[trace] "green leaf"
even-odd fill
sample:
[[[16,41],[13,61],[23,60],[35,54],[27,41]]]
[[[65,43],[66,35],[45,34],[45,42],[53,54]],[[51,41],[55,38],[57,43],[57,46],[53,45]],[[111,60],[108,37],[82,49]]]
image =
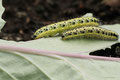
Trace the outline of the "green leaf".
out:
[[[9,50],[5,51],[2,47],[0,47],[0,80],[119,80],[120,76],[119,77],[120,73],[119,70],[120,64],[119,62],[111,61],[105,61],[90,59],[71,58],[55,55],[49,56],[44,56],[28,54],[23,54],[26,52],[22,53],[18,52]],[[120,41],[120,38],[119,41],[106,41],[81,39],[81,40],[62,41],[59,36],[55,38],[45,38],[31,41],[23,42],[18,42],[10,41],[0,40],[0,46],[9,46],[7,47],[12,49],[10,46],[35,49],[44,50],[56,52],[65,53],[67,54],[72,53],[79,53],[88,55],[88,52],[99,49],[107,47]],[[108,25],[100,26],[114,31],[115,31],[119,34],[120,34],[119,30],[120,26],[120,24],[115,24],[117,25]],[[5,23],[3,19],[0,18],[0,31],[1,29]],[[2,14],[4,10],[4,9],[0,4],[0,17]],[[94,16],[91,14],[92,13],[84,15],[85,16]],[[2,0],[0,2],[0,3],[1,5],[2,4]]]
[[[110,61],[105,61],[90,59],[70,58],[56,55],[50,56],[52,57],[36,55],[20,53],[21,52],[9,51],[2,51],[4,50],[0,51],[0,79],[3,80],[119,80],[120,76],[119,68],[120,66],[120,62]],[[120,42],[118,41],[110,41],[90,40],[82,40],[62,41],[59,37],[55,38],[46,38],[35,40],[24,42],[18,42],[10,41],[0,40],[0,45],[9,46],[28,48],[43,50],[52,51],[63,52],[68,54],[71,53],[77,53],[90,51],[99,49],[107,47],[115,43]],[[116,32],[120,35],[119,28],[120,30],[120,24],[115,24],[117,25],[108,25],[100,26],[111,30],[112,30]],[[83,53],[81,54],[86,54],[87,56],[87,53]]]
[[[5,23],[5,21],[1,18],[3,13],[4,9],[2,6],[2,5],[0,5],[0,31],[1,33],[1,30],[3,27]],[[2,0],[0,0],[0,4],[1,4],[2,4]]]

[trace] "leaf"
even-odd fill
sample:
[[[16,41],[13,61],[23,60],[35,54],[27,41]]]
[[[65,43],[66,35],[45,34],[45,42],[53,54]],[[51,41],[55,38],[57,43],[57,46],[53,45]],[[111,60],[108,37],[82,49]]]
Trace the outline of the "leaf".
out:
[[[0,31],[1,33],[1,30],[3,27],[5,23],[5,21],[1,18],[3,13],[4,9],[2,6],[2,5],[0,5]],[[0,4],[1,4],[2,4],[2,0],[0,0]]]
[[[9,51],[2,51],[4,50],[0,51],[0,79],[3,80],[119,80],[120,76],[119,77],[120,73],[119,66],[120,68],[120,62],[110,61],[105,61],[90,59],[83,59],[64,57],[56,55],[50,56],[52,57],[36,55],[20,53],[21,52]],[[68,54],[71,53],[78,53],[83,52],[90,51],[107,47],[119,41],[112,41],[88,40],[82,40],[64,41],[61,40],[60,37],[56,37],[58,38],[46,38],[35,40],[24,42],[18,42],[10,41],[0,40],[0,47],[1,45],[10,46],[28,48],[43,50],[51,51],[56,52],[64,52]],[[115,24],[117,25],[108,25],[100,26],[111,30],[112,30],[120,34],[119,30],[120,26],[120,24]],[[86,53],[81,53],[84,54],[88,54]]]
[[[119,70],[120,64],[119,62],[111,61],[105,61],[90,59],[81,59],[64,57],[56,55],[49,56],[42,56],[38,55],[26,54],[14,51],[10,51],[12,50],[6,51],[2,49],[5,47],[0,47],[0,80],[114,80],[119,80],[120,76],[119,78],[120,73]],[[0,46],[12,46],[17,47],[28,48],[44,50],[56,52],[65,53],[69,54],[70,53],[75,53],[88,54],[87,52],[107,47],[119,41],[110,41],[90,40],[86,40],[82,39],[80,40],[62,41],[59,36],[56,38],[45,38],[37,40],[30,41],[24,42],[18,42],[10,41],[0,40]],[[120,25],[119,24],[117,25],[112,25],[100,26],[102,27],[113,30],[119,33],[120,35],[119,29]],[[2,28],[5,22],[1,19],[0,20],[0,28]],[[0,7],[0,15],[2,15],[4,8],[3,9],[1,5]],[[92,14],[87,14],[84,16],[92,16]],[[0,2],[1,4],[1,0]]]

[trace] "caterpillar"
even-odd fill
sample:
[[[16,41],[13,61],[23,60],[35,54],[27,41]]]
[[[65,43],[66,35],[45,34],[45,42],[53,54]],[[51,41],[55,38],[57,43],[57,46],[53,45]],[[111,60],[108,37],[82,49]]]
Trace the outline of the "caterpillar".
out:
[[[56,23],[45,26],[44,26],[36,31],[33,35],[34,39],[36,39],[46,37],[51,37],[56,35],[59,34],[59,35],[68,30],[73,29],[78,27],[87,26],[98,26],[99,24],[99,20],[97,18],[93,17],[79,17],[81,18],[76,18],[65,21],[63,21]]]
[[[113,31],[98,27],[90,26],[91,27],[86,27],[78,28],[64,32],[62,35],[62,39],[65,40],[73,39],[80,38],[85,38],[94,39],[107,40],[118,40],[118,34],[114,32]]]

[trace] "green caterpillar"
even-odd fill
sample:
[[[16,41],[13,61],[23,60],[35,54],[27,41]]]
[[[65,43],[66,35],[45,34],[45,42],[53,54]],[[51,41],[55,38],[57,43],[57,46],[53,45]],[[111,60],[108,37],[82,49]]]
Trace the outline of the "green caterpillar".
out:
[[[56,36],[58,34],[59,35],[68,30],[81,27],[86,26],[98,26],[99,24],[99,20],[97,18],[93,17],[79,17],[81,18],[76,18],[65,21],[63,21],[49,25],[43,27],[39,29],[35,32],[33,36],[34,36],[34,39],[37,39],[45,37],[49,37]]]
[[[104,29],[103,28],[90,26],[91,27],[86,27],[78,28],[71,30],[68,31],[63,33],[62,35],[62,39],[65,40],[73,39],[80,38],[86,38],[90,39],[88,38],[94,39],[107,40],[118,40],[118,34],[110,30]]]

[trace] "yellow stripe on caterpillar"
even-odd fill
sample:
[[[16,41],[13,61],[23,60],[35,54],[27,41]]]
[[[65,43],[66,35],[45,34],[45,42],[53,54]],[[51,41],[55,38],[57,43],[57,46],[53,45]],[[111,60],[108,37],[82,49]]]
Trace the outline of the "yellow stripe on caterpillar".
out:
[[[51,37],[57,35],[55,34],[60,34],[68,30],[80,27],[85,26],[98,26],[99,24],[99,20],[97,18],[93,17],[79,17],[81,18],[76,18],[65,21],[63,21],[49,25],[43,27],[37,30],[34,34],[35,39],[41,38],[44,37]]]
[[[118,34],[110,30],[104,29],[99,27],[95,27],[91,26],[92,27],[86,27],[78,28],[71,30],[68,31],[63,33],[62,35],[62,39],[65,40],[74,39],[79,38],[79,39],[83,38],[94,39],[107,40],[118,40]]]

